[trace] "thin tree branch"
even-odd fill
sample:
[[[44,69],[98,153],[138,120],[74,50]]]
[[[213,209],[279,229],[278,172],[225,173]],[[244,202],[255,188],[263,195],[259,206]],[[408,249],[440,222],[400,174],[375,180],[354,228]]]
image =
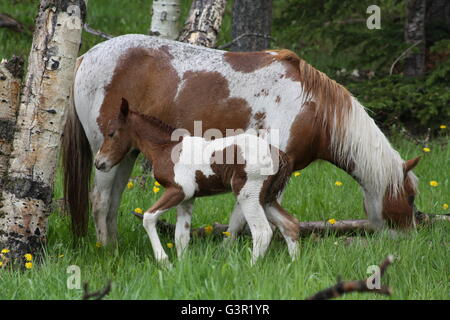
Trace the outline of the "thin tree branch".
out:
[[[260,37],[268,39],[272,41],[276,41],[274,38],[266,34],[252,33],[245,33],[241,35],[232,40],[232,41],[220,46],[216,47],[216,49],[220,49],[221,50],[227,48],[231,46],[235,43],[239,41],[241,39],[245,37],[249,37],[251,36],[256,37]]]
[[[389,75],[392,75],[393,71],[394,68],[398,61],[399,61],[413,48],[422,42],[422,40],[418,40],[418,41],[414,43],[404,51],[401,54],[393,63],[391,66],[390,70]]]
[[[354,281],[342,281],[338,278],[337,283],[333,286],[326,289],[320,291],[305,300],[325,300],[334,298],[339,297],[345,294],[353,292],[365,292],[381,294],[387,295],[391,295],[392,291],[390,287],[386,286],[380,286],[380,288],[369,288],[368,283],[369,279],[360,280]],[[380,271],[380,277],[383,276],[388,266],[392,264],[394,260],[394,256],[390,255],[379,265]]]
[[[101,37],[105,39],[111,39],[115,37],[106,33],[92,28],[86,23],[84,25],[84,30],[87,32],[97,36]]]

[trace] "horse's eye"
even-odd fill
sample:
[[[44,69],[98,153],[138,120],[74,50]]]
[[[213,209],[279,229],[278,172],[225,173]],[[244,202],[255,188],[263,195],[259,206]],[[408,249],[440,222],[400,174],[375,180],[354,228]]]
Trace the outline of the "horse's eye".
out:
[[[410,196],[409,195],[408,200],[409,205],[413,205],[415,198],[415,196]]]

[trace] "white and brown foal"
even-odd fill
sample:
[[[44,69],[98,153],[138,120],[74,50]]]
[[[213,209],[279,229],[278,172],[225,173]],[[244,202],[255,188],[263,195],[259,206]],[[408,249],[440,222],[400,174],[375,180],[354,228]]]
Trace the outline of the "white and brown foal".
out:
[[[167,189],[159,200],[144,213],[143,224],[149,236],[157,262],[168,263],[168,257],[162,246],[156,230],[156,224],[160,215],[173,207],[177,207],[177,219],[175,235],[175,242],[178,256],[181,257],[189,242],[193,199],[200,196],[211,195],[231,191],[236,195],[237,203],[234,210],[240,210],[250,228],[253,241],[252,263],[265,254],[272,237],[272,231],[269,221],[279,228],[287,243],[290,255],[294,259],[298,252],[298,221],[284,210],[277,201],[277,197],[283,190],[292,170],[292,165],[285,153],[269,144],[266,140],[253,134],[245,133],[209,141],[201,137],[183,136],[179,139],[174,139],[175,129],[153,117],[140,114],[129,109],[128,101],[122,98],[122,104],[117,118],[110,121],[108,125],[108,134],[95,158],[95,164],[98,169],[106,172],[116,165],[133,149],[138,149],[152,162],[155,179]],[[231,220],[230,225],[231,237],[235,238],[243,222]],[[232,216],[242,216],[234,211]]]

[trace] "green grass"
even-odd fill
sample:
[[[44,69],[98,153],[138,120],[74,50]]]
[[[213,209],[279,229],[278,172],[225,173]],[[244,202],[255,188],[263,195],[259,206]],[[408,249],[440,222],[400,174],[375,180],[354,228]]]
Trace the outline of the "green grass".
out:
[[[148,238],[140,222],[128,212],[137,207],[148,208],[161,194],[152,193],[153,181],[149,180],[143,189],[137,184],[123,195],[119,216],[120,243],[117,249],[97,248],[94,229],[91,220],[89,236],[78,246],[73,245],[69,228],[69,218],[56,211],[49,218],[48,243],[41,263],[36,263],[31,270],[21,271],[0,270],[0,299],[77,299],[81,297],[81,290],[68,290],[66,284],[68,276],[67,267],[74,264],[80,267],[82,281],[88,281],[92,290],[102,287],[109,278],[113,281],[113,289],[107,298],[116,299],[301,299],[333,284],[338,276],[348,280],[365,278],[368,266],[379,263],[390,253],[398,258],[382,280],[382,284],[388,284],[395,290],[391,299],[450,299],[450,250],[449,223],[441,223],[392,238],[383,233],[357,238],[348,245],[346,239],[333,236],[301,239],[301,258],[291,264],[285,243],[278,239],[273,240],[265,258],[252,268],[249,263],[251,255],[251,238],[242,238],[232,248],[223,248],[221,241],[211,239],[192,239],[187,254],[182,261],[177,261],[175,248],[166,249],[174,266],[173,270],[163,270],[156,265]],[[352,219],[364,218],[361,193],[357,184],[345,173],[326,163],[316,163],[302,171],[301,177],[292,177],[283,200],[283,206],[301,220]],[[430,144],[431,152],[426,154],[415,171],[420,179],[420,194],[416,200],[418,207],[425,212],[438,213],[450,213],[441,206],[450,202],[450,160],[449,137],[443,137]],[[122,1],[118,0],[89,1],[88,23],[92,27],[114,35],[130,33],[147,33],[150,23],[151,0]],[[199,227],[218,222],[227,223],[234,201],[231,195],[197,199],[193,219],[193,227]],[[21,34],[0,28],[0,57],[10,58],[14,53],[27,58],[31,43],[31,32]],[[32,25],[37,11],[38,0],[3,0],[0,4],[0,11],[11,15],[27,25]],[[422,154],[421,147],[398,137],[393,143],[405,159]],[[275,46],[293,48],[299,40],[283,35],[287,31],[274,25],[273,36],[279,41]],[[230,14],[232,2],[230,0],[218,40],[220,45],[230,40],[231,19]],[[84,32],[81,54],[103,39]],[[330,64],[325,54],[309,54],[308,61],[316,66]],[[384,299],[388,297],[364,294],[353,294],[344,297],[348,299]],[[58,173],[54,199],[61,198],[61,174]],[[188,12],[190,1],[183,1],[181,22]],[[174,242],[172,235],[162,235],[162,243]],[[174,223],[174,211],[163,217]],[[439,186],[434,188],[429,185],[430,180],[438,180]],[[138,165],[133,172],[133,177],[141,174]],[[340,188],[334,185],[336,180],[344,182]],[[275,17],[280,12],[274,10]]]
[[[174,266],[173,270],[165,270],[158,267],[154,259],[150,243],[140,221],[129,213],[136,207],[147,208],[162,194],[152,192],[153,180],[149,179],[142,188],[138,183],[124,192],[119,215],[120,242],[118,248],[97,248],[94,229],[91,220],[89,236],[78,247],[72,244],[68,218],[57,211],[49,217],[48,243],[42,262],[23,272],[6,270],[0,271],[0,299],[79,299],[82,293],[80,289],[68,290],[66,284],[68,278],[67,267],[74,264],[80,267],[82,281],[88,281],[92,289],[101,288],[109,278],[113,281],[113,289],[107,298],[114,299],[302,299],[334,283],[337,276],[350,280],[365,278],[368,266],[380,263],[389,253],[398,258],[382,280],[382,284],[389,284],[394,290],[392,297],[363,294],[349,294],[345,299],[449,299],[450,223],[437,223],[433,226],[420,228],[417,232],[402,233],[396,240],[384,233],[357,237],[349,244],[345,237],[333,236],[301,239],[301,255],[299,261],[291,262],[284,242],[279,237],[273,240],[265,257],[256,266],[250,267],[251,238],[243,237],[232,248],[223,248],[221,240],[192,238],[186,257],[178,262],[175,249],[165,248]],[[349,219],[364,218],[361,193],[357,184],[344,172],[326,163],[316,163],[302,171],[300,177],[292,177],[282,205],[301,220]],[[450,211],[442,208],[443,203],[449,203],[450,185],[448,174],[450,167],[449,138],[444,138],[430,144],[431,152],[425,154],[415,171],[420,179],[420,194],[417,198],[417,206],[425,212],[444,213]],[[201,227],[216,221],[226,223],[234,203],[232,195],[197,199],[193,217],[193,227]],[[404,158],[410,158],[422,153],[421,147],[403,139],[395,139],[394,144]],[[61,197],[61,178],[58,174],[55,198]],[[174,242],[172,235],[161,235],[162,243]],[[176,214],[172,211],[164,217],[173,223]],[[434,188],[429,185],[430,180],[438,180],[439,186]],[[140,167],[136,166],[133,176],[140,175]],[[344,183],[340,188],[333,184],[338,180]]]

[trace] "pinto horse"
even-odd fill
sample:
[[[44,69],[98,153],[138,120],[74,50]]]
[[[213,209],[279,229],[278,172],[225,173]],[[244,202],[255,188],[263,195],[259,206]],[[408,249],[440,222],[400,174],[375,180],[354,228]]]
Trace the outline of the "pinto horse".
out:
[[[74,106],[68,116],[64,132],[63,147],[65,183],[65,196],[72,216],[73,230],[79,235],[86,233],[90,174],[93,161],[92,154],[96,154],[108,133],[108,123],[119,115],[122,96],[140,113],[156,117],[173,127],[187,129],[192,134],[195,120],[200,121],[204,130],[214,128],[224,134],[227,129],[278,129],[279,149],[286,153],[292,161],[293,170],[303,169],[317,159],[327,160],[348,173],[361,185],[364,195],[364,207],[373,228],[382,228],[386,222],[391,226],[405,228],[416,226],[414,200],[418,180],[411,170],[417,165],[419,158],[403,161],[362,105],[344,88],[288,50],[239,53],[221,51],[143,35],[124,35],[98,44],[78,59],[74,85]],[[139,150],[135,150],[128,153],[120,163],[107,173],[95,170],[94,188],[91,194],[92,208],[98,240],[105,244],[117,238],[117,211],[122,193],[131,171]],[[245,222],[241,210],[234,210],[230,223],[241,224]]]
[[[218,194],[232,190],[237,199],[237,204],[250,228],[253,240],[253,248],[252,263],[265,254],[272,237],[272,231],[268,219],[282,232],[293,260],[298,252],[297,242],[299,231],[298,221],[284,210],[277,201],[277,196],[283,191],[292,171],[290,162],[285,153],[272,146],[261,137],[250,133],[244,133],[228,137],[211,140],[187,135],[178,138],[175,134],[177,130],[151,116],[144,116],[130,109],[127,100],[123,99],[119,115],[108,124],[108,134],[95,158],[96,169],[106,172],[119,163],[133,149],[138,149],[151,161],[155,179],[165,187],[165,193],[144,213],[143,224],[149,236],[157,261],[163,264],[168,264],[168,257],[161,244],[156,228],[156,223],[160,215],[173,207],[177,207],[177,219],[175,231],[175,240],[178,257],[181,257],[189,242],[194,197]]]

